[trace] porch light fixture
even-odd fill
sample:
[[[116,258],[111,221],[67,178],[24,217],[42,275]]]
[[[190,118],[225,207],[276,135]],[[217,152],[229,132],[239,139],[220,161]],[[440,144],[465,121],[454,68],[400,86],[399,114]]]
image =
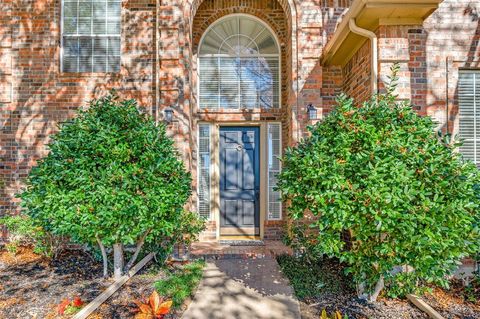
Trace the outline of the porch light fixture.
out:
[[[168,124],[172,123],[173,121],[173,115],[174,111],[173,108],[169,107],[164,110],[164,121]]]
[[[317,109],[310,103],[307,107],[307,111],[309,119],[310,120],[316,120],[317,118]]]

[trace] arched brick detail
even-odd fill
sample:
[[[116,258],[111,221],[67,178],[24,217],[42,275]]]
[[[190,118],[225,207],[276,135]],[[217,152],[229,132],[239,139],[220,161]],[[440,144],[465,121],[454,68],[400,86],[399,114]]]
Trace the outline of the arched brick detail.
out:
[[[212,8],[206,5],[215,1],[213,0],[205,0],[199,9],[193,20],[192,43],[193,52],[196,53],[202,36],[209,26],[215,23],[218,19],[231,14],[246,14],[254,16],[260,19],[269,25],[274,31],[280,41],[279,45],[288,43],[288,28],[286,22],[287,18],[284,13],[282,8],[265,8],[239,7],[234,8],[230,7],[218,8]]]
[[[281,49],[281,88],[282,95],[281,97],[282,109],[286,111],[288,104],[288,85],[290,83],[290,72],[291,68],[289,63],[287,63],[289,56],[286,48],[290,40],[288,33],[287,19],[283,10],[278,2],[263,2],[263,6],[257,4],[257,7],[242,7],[238,6],[232,7],[226,2],[227,6],[221,7],[217,5],[215,0],[205,0],[198,9],[193,21],[192,48],[193,55],[197,54],[201,39],[206,30],[220,18],[233,14],[244,14],[251,15],[258,18],[263,21],[272,28],[278,38]]]
[[[221,2],[230,8],[230,13],[239,13],[243,12],[255,15],[269,24],[277,32],[277,35],[286,46],[282,49],[285,55],[285,66],[281,66],[287,73],[282,82],[287,86],[282,90],[286,97],[282,98],[286,116],[284,127],[284,133],[288,136],[283,140],[289,143],[297,141],[300,137],[300,133],[297,113],[298,89],[299,91],[298,80],[299,67],[298,60],[298,51],[297,6],[294,0],[266,0],[262,1],[252,0],[231,0]],[[210,0],[185,0],[183,8],[185,37],[187,47],[184,53],[184,61],[185,65],[191,65],[194,54],[194,44],[199,42],[198,30],[194,31],[194,20],[196,15],[202,4]],[[286,26],[285,35],[278,33],[279,31],[272,18],[260,12],[263,6],[275,7],[279,5],[283,9],[285,22]],[[220,17],[227,13],[223,12],[211,18],[201,26],[201,30],[204,30],[208,24],[212,23]],[[189,80],[194,78],[193,72],[190,68],[188,72]]]

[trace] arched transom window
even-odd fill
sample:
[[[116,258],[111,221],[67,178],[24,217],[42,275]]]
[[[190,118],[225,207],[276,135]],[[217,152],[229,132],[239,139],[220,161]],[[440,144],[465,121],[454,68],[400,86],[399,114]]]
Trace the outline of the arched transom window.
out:
[[[269,27],[255,18],[243,15],[232,15],[218,21],[207,30],[201,41],[199,53],[199,103],[201,108],[215,109],[222,108],[230,109],[280,108],[280,52],[277,41]]]

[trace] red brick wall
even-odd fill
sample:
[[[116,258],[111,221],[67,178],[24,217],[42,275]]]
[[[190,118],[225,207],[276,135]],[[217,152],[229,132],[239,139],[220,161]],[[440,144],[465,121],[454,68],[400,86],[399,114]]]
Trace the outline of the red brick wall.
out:
[[[450,132],[458,133],[458,94],[457,90],[458,70],[464,68],[480,69],[480,2],[465,0],[445,0],[436,12],[431,15],[424,23],[424,31],[426,35],[426,92],[419,92],[418,102],[422,113],[434,117],[441,122],[441,128],[446,129],[446,119],[448,118],[448,127]],[[446,116],[446,107],[448,101],[450,115]]]
[[[385,87],[389,82],[390,69],[394,63],[399,63],[400,69],[398,86],[396,92],[399,99],[407,99],[411,100],[415,108],[422,112],[421,106],[424,104],[424,100],[427,89],[426,69],[427,71],[426,48],[427,34],[422,26],[380,26],[377,32],[379,39],[379,88],[382,93],[385,89]]]
[[[308,0],[297,2],[297,7],[299,11],[298,51],[299,59],[299,69],[298,76],[299,80],[298,101],[298,110],[295,115],[299,122],[298,132],[301,137],[305,134],[307,125],[313,124],[308,120],[307,107],[311,102],[317,109],[319,118],[323,116],[330,110],[331,106],[334,102],[334,97],[330,93],[337,94],[341,92],[342,84],[339,78],[338,67],[333,67],[326,70],[320,63],[319,58],[322,54],[324,47],[333,34],[340,17],[345,13],[352,2],[349,0]]]
[[[106,94],[111,88],[116,88],[121,96],[135,98],[151,113],[155,97],[154,65],[155,47],[155,33],[153,29],[155,21],[155,0],[131,1],[124,1],[122,13],[122,68],[120,74],[74,74],[60,73],[60,0],[3,0],[0,4],[0,37],[1,41],[0,54],[1,67],[0,118],[0,177],[3,185],[0,190],[0,215],[16,207],[18,202],[13,196],[21,189],[21,182],[37,159],[45,155],[47,151],[45,145],[49,140],[49,136],[56,131],[58,123],[73,115],[76,109],[87,104],[90,99]],[[4,89],[11,86],[7,93]]]
[[[331,111],[336,95],[343,91],[361,101],[369,96],[370,49],[368,40],[345,66],[324,67],[319,63],[324,46],[331,37],[340,18],[351,4],[351,0],[261,0],[123,0],[122,21],[122,65],[120,74],[60,74],[60,0],[0,0],[0,106],[0,215],[18,208],[18,200],[13,197],[21,188],[23,179],[37,159],[45,155],[50,134],[55,132],[58,123],[73,115],[75,110],[85,105],[91,99],[105,94],[112,88],[116,88],[121,96],[135,98],[157,119],[161,120],[163,108],[176,105],[175,120],[169,130],[196,180],[196,121],[249,121],[282,120],[285,144],[293,144],[303,136],[307,125],[312,123],[307,116],[306,107],[310,103],[317,107],[321,116]],[[379,38],[380,90],[383,86],[392,62],[400,62],[402,69],[399,90],[400,98],[411,98],[421,114],[434,116],[441,121],[445,130],[447,99],[450,111],[449,120],[451,130],[456,127],[457,102],[456,89],[459,68],[479,68],[480,4],[476,0],[445,0],[422,26],[382,26],[376,31]],[[282,70],[283,106],[281,110],[265,110],[254,112],[207,113],[199,111],[196,105],[195,53],[200,37],[210,23],[223,15],[240,12],[252,14],[266,21],[276,32],[282,43]],[[274,236],[282,227],[270,222],[269,236]]]
[[[354,99],[358,106],[359,105],[370,97],[372,92],[371,83],[371,47],[370,40],[367,40],[364,44],[351,59],[342,69],[343,81],[343,92]]]
[[[380,66],[380,88],[384,87],[390,67],[393,62],[399,62],[401,67],[399,93],[399,98],[410,99],[420,114],[434,117],[439,123],[439,128],[456,134],[458,130],[458,102],[457,91],[458,71],[463,68],[470,69],[480,69],[479,41],[480,37],[480,5],[479,1],[459,0],[444,0],[433,14],[424,21],[423,25],[413,26],[381,26],[377,33],[380,37],[379,44]],[[447,117],[447,104],[449,112]]]

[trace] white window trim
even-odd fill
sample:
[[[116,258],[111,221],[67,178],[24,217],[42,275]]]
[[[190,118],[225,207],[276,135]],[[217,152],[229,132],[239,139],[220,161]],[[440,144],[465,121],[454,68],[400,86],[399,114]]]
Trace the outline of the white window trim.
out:
[[[112,71],[98,72],[92,72],[94,71],[86,72],[72,72],[77,74],[94,73],[106,73],[104,74],[112,73],[116,74],[120,73],[121,69],[121,61],[122,53],[121,55],[122,45],[121,37],[123,21],[122,16],[122,12],[121,10],[119,19],[120,23],[120,34],[115,34],[93,35],[78,35],[78,27],[77,30],[77,35],[64,35],[64,6],[65,0],[61,0],[60,3],[61,10],[60,11],[60,73],[73,73],[71,72],[65,72],[63,63],[64,53],[64,38],[69,36],[79,38],[83,37],[90,38],[103,38],[101,37],[109,38],[118,37],[120,41],[120,70],[117,72]],[[120,5],[123,2],[119,1]],[[78,26],[78,20],[77,23]]]
[[[241,13],[233,13],[220,18],[211,24],[202,35],[199,42],[196,62],[197,66],[197,71],[196,100],[198,101],[197,108],[203,111],[213,110],[215,111],[220,109],[223,110],[226,108],[206,108],[201,107],[200,102],[200,57],[232,57],[226,54],[208,54],[200,55],[199,53],[205,37],[211,29],[217,24],[226,19],[238,16],[239,17],[243,16],[255,20],[263,25],[273,35],[278,52],[278,54],[264,54],[240,55],[237,57],[278,57],[278,63],[279,61],[278,70],[278,107],[268,108],[254,108],[253,110],[267,109],[268,110],[280,110],[282,107],[282,51],[279,39],[276,33],[266,22],[253,15]],[[236,111],[245,109],[247,108],[227,108],[229,110]]]

